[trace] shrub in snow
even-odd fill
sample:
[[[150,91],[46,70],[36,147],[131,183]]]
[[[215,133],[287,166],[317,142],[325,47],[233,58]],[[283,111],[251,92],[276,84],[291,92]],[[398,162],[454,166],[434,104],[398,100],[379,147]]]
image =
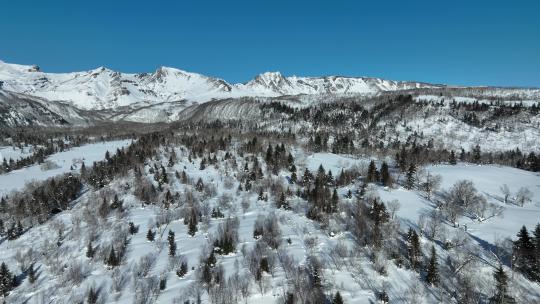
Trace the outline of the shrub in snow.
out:
[[[60,166],[54,162],[49,160],[48,160],[41,164],[40,168],[42,171],[46,171],[60,168]]]

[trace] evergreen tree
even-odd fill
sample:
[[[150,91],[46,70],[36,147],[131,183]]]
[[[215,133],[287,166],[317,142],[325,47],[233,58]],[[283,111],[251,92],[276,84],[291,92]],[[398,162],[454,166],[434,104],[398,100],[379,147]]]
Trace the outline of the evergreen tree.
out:
[[[95,250],[92,245],[92,242],[90,241],[87,246],[86,256],[91,259],[94,257],[95,251]]]
[[[204,170],[206,167],[206,159],[204,158],[203,157],[200,163],[200,170]]]
[[[6,231],[8,241],[9,240],[13,240],[17,239],[19,235],[18,235],[15,223],[13,222],[12,221],[10,228],[8,228],[7,233]]]
[[[0,295],[4,296],[4,297],[8,295],[9,293],[13,288],[13,276],[7,266],[3,261],[0,267]]]
[[[83,178],[86,176],[86,167],[84,162],[82,162],[81,169],[80,168],[80,173]]]
[[[138,234],[139,227],[134,225],[134,223],[133,222],[129,222],[129,233],[132,235],[136,234],[137,232]]]
[[[186,170],[183,170],[181,176],[181,182],[184,184],[186,184],[188,181],[187,175],[185,171]]]
[[[416,172],[416,165],[415,167],[414,163],[411,163],[408,170],[407,169],[406,180],[406,186],[405,184],[406,189],[410,190],[413,189],[416,181],[416,176],[415,178]]]
[[[435,248],[433,245],[431,249],[431,254],[428,265],[426,279],[428,283],[434,286],[438,285],[439,281],[439,277],[438,262]]]
[[[30,284],[34,284],[35,283],[37,279],[35,271],[33,264],[31,264],[27,272],[28,276],[28,280]]]
[[[479,164],[481,161],[481,150],[479,145],[477,144],[473,149],[473,162]]]
[[[540,282],[540,223],[536,225],[533,235],[534,233],[534,238],[535,258],[536,265],[535,266],[535,274],[536,280]]]
[[[176,254],[176,250],[177,246],[175,240],[175,233],[171,230],[169,230],[168,238],[169,250],[169,256],[175,256]]]
[[[388,304],[389,302],[389,297],[386,291],[386,290],[381,291],[383,292],[378,293],[378,299],[381,304]]]
[[[152,229],[149,229],[146,236],[148,241],[153,242],[155,238],[155,232],[152,231]]]
[[[366,193],[367,189],[367,185],[366,183],[362,183],[361,187],[360,185],[359,196],[362,198]]]
[[[451,150],[449,159],[449,163],[452,165],[456,165],[457,163],[456,156],[454,150]]]
[[[167,280],[166,276],[162,276],[164,277],[160,278],[159,286],[160,290],[164,290],[166,289],[167,281]]]
[[[291,183],[296,184],[297,182],[297,176],[296,172],[292,172],[291,177]]]
[[[197,227],[197,219],[195,211],[193,210],[189,219],[188,226],[188,234],[193,237],[198,230]]]
[[[383,162],[381,166],[381,182],[383,186],[391,186],[391,176],[390,176],[388,164],[385,162]]]
[[[343,298],[342,297],[339,291],[337,291],[332,301],[332,304],[344,304]]]
[[[416,270],[418,266],[421,253],[420,244],[418,235],[414,229],[410,228],[407,234],[407,245],[408,257],[412,268]]]
[[[178,277],[183,277],[188,271],[187,262],[183,261],[181,264],[180,268],[178,269],[176,273]]]
[[[496,283],[494,296],[490,299],[490,303],[495,304],[511,304],[516,302],[508,293],[508,277],[504,271],[501,264],[499,265],[493,275]]]
[[[96,304],[99,296],[97,290],[96,291],[94,287],[91,287],[88,292],[87,297],[87,303],[90,304]]]
[[[273,157],[274,153],[273,152],[271,144],[270,146],[269,144],[266,152],[266,156],[265,159],[268,164],[272,164],[273,162]]]
[[[198,192],[202,192],[204,189],[204,184],[202,180],[203,179],[199,177],[198,181],[197,182],[195,187]]]
[[[526,227],[522,225],[522,227],[517,235],[518,239],[513,243],[513,252],[514,264],[517,269],[530,279],[535,277],[535,268],[536,264],[535,253],[535,247],[533,242]]]
[[[304,174],[302,180],[302,184],[304,187],[308,187],[311,183],[313,180],[313,176],[311,172],[310,172],[308,168],[306,168],[304,172]]]
[[[368,171],[367,175],[366,182],[371,183],[377,181],[377,169],[374,160],[371,160],[369,165],[368,167]]]
[[[119,264],[119,259],[115,251],[113,246],[111,246],[111,249],[109,255],[106,260],[106,264],[112,267],[118,266],[120,263]]]
[[[465,161],[466,155],[466,153],[464,149],[462,148],[461,147],[460,157],[460,161],[463,161],[461,162]]]
[[[285,193],[283,192],[281,192],[280,196],[277,203],[277,207],[278,209],[281,208],[288,210],[289,208],[289,206],[286,200]]]
[[[336,189],[334,189],[332,196],[330,210],[328,211],[332,213],[337,211],[337,207],[339,202],[339,199],[338,194]]]
[[[24,230],[20,220],[17,222],[17,226],[16,231],[17,237],[21,236],[23,234]]]
[[[326,176],[326,184],[329,186],[333,186],[335,185],[335,181],[332,173],[331,170],[329,170],[327,175]]]
[[[115,194],[113,201],[113,202],[110,207],[112,208],[110,209],[114,209],[121,208],[122,204],[122,203],[119,199],[117,194]]]

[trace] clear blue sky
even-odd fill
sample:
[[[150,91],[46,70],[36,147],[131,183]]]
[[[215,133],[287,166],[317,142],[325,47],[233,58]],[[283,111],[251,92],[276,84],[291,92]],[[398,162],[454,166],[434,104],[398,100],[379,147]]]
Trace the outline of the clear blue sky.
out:
[[[0,60],[24,64],[39,64],[43,70],[52,72],[86,70],[101,66],[128,72],[150,72],[163,65],[219,77],[231,82],[243,82],[264,71],[280,71],[285,75],[317,76],[324,75],[372,76],[398,80],[414,80],[439,83],[471,85],[540,86],[540,1],[388,1],[257,1],[139,1],[97,0],[43,1],[13,0],[0,3]]]

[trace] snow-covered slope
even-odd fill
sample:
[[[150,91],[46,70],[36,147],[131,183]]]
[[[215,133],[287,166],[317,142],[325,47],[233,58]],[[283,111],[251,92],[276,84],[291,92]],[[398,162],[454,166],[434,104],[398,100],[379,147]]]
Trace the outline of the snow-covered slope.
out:
[[[377,78],[332,76],[322,77],[286,77],[277,72],[266,72],[245,83],[231,84],[221,79],[161,66],[154,73],[127,74],[101,67],[93,70],[68,73],[45,73],[37,66],[10,64],[0,61],[0,125],[12,126],[43,125],[84,125],[99,121],[131,121],[147,123],[160,122],[169,122],[214,110],[213,118],[245,118],[246,106],[252,118],[254,106],[265,100],[289,98],[305,105],[347,98],[366,98],[396,92],[417,95],[419,99],[441,98],[442,94],[454,97],[489,101],[508,100],[530,104],[540,100],[540,89],[477,87],[455,87],[417,82],[392,81]],[[226,112],[221,111],[219,102],[227,106]],[[215,101],[210,108],[204,105],[210,101]],[[236,109],[238,105],[244,107]]]
[[[245,84],[230,84],[223,80],[172,68],[161,67],[153,73],[127,74],[114,71],[101,67],[90,71],[67,73],[44,73],[38,67],[4,63],[0,61],[0,76],[1,88],[14,92],[37,96],[51,100],[66,101],[81,109],[94,110],[110,109],[142,103],[149,105],[158,102],[167,102],[185,100],[197,102],[205,102],[214,99],[232,98],[246,96],[263,96],[272,97],[286,95],[313,94],[340,94],[351,93],[360,94],[407,89],[436,87],[433,85],[414,82],[400,82],[371,78],[359,78],[332,76],[328,77],[284,77],[278,72],[269,72],[261,74]]]

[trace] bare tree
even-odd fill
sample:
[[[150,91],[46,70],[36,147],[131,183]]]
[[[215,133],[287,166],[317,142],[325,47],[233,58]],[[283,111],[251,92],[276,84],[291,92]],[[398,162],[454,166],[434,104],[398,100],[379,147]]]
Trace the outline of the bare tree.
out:
[[[392,220],[394,219],[397,212],[400,209],[401,205],[398,200],[393,200],[386,203],[387,207],[390,217]]]
[[[503,184],[500,188],[500,190],[503,195],[504,199],[504,203],[507,204],[510,196],[511,194],[509,187],[508,188],[507,184]]]
[[[438,190],[440,186],[442,181],[442,177],[439,175],[433,175],[429,172],[427,172],[426,178],[425,182],[422,183],[422,187],[425,192],[426,192],[427,198],[429,200],[431,200],[432,193]]]
[[[436,210],[432,210],[429,214],[426,225],[427,227],[427,231],[426,231],[428,238],[432,239],[433,240],[438,236],[441,231],[443,219],[441,212]]]
[[[521,187],[516,194],[516,202],[522,207],[528,202],[529,202],[532,200],[533,194],[529,189],[525,187]]]

